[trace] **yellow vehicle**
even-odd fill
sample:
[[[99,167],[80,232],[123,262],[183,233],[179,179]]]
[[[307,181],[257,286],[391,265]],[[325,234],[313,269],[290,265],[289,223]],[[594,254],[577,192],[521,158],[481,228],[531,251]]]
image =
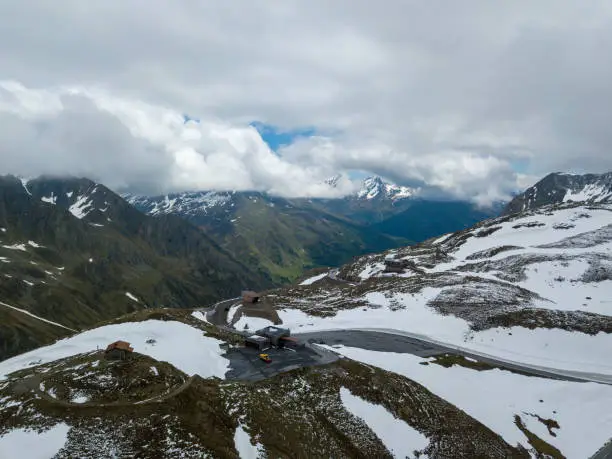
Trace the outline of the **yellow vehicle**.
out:
[[[264,353],[260,353],[262,354],[259,354],[259,358],[264,361],[264,362],[269,363],[272,361],[269,357],[269,355]]]

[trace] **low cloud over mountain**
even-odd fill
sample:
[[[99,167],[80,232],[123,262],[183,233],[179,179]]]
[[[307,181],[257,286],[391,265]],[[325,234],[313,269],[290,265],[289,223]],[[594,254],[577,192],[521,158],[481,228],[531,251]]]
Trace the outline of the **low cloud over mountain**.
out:
[[[4,172],[32,175],[58,172],[90,176],[112,186],[150,193],[189,189],[253,189],[288,196],[321,196],[353,192],[355,186],[347,179],[333,190],[322,183],[333,174],[361,172],[380,175],[402,186],[429,188],[480,203],[503,199],[554,169],[578,172],[612,170],[610,120],[612,67],[602,50],[612,39],[612,15],[608,4],[584,5],[570,1],[518,2],[492,6],[488,3],[423,5],[419,2],[388,1],[382,9],[367,1],[252,3],[236,7],[163,1],[150,9],[135,1],[79,7],[71,0],[53,2],[13,3],[0,6],[0,52],[3,57],[0,88],[0,151]],[[274,127],[274,132],[307,132],[272,151],[253,126],[254,122]]]

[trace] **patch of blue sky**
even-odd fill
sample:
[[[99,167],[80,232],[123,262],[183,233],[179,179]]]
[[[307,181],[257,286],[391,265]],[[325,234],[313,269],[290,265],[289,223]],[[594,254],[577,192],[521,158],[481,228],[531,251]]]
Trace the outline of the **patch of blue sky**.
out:
[[[200,121],[199,119],[195,118],[192,117],[186,114],[183,114],[183,120],[184,124],[186,124],[191,121],[196,122],[194,123],[199,123]]]
[[[273,125],[255,121],[249,124],[258,131],[263,140],[267,143],[271,150],[278,151],[281,147],[290,145],[295,142],[298,138],[309,137],[316,135],[316,129],[312,127],[307,127],[288,130],[283,130]]]

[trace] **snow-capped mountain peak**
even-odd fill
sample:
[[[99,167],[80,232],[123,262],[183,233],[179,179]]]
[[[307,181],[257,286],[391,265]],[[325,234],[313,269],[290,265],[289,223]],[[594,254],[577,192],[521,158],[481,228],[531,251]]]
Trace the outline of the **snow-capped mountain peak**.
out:
[[[375,198],[396,200],[413,197],[414,195],[418,193],[418,189],[396,185],[386,182],[380,176],[375,176],[364,179],[361,189],[357,193],[357,198],[370,200]]]

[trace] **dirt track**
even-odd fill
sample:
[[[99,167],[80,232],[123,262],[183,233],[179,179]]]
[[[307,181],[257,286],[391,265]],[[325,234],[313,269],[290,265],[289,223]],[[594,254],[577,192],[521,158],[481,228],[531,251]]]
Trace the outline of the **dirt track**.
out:
[[[75,408],[110,407],[127,407],[135,405],[139,405],[159,403],[178,395],[190,387],[194,380],[195,375],[190,377],[183,383],[177,386],[168,392],[152,398],[140,401],[130,402],[115,402],[105,403],[87,402],[81,403],[71,402],[64,400],[60,400],[51,396],[40,389],[40,385],[43,380],[42,375],[34,375],[17,382],[13,387],[13,392],[18,395],[30,391],[49,403],[64,407]]]

